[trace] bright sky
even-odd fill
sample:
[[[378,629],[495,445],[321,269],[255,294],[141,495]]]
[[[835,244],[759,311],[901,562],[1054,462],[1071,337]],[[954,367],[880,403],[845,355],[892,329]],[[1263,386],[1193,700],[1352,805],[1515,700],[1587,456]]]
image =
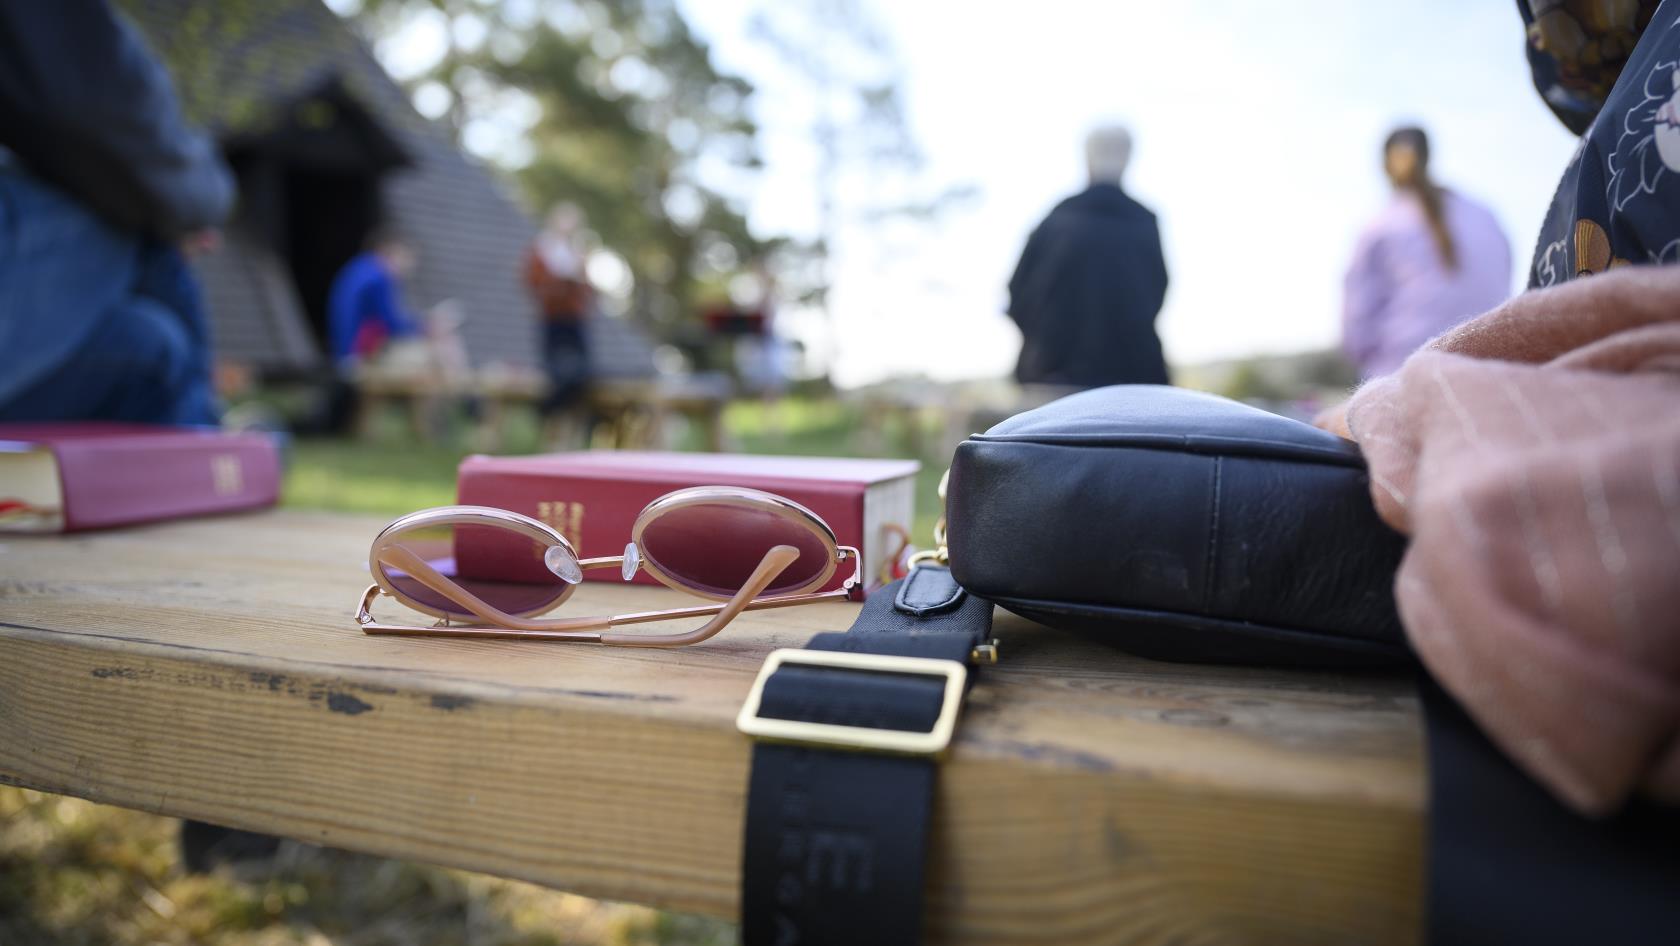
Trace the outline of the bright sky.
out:
[[[833,302],[841,338],[835,375],[843,385],[917,371],[942,377],[998,376],[1011,370],[1020,340],[1004,315],[1005,285],[1027,233],[1057,200],[1083,186],[1082,135],[1095,122],[1119,118],[1132,128],[1137,145],[1126,187],[1160,215],[1172,282],[1160,327],[1170,360],[1183,364],[1241,355],[1330,346],[1337,340],[1340,278],[1356,233],[1387,196],[1377,157],[1382,137],[1399,120],[1421,122],[1432,134],[1437,179],[1491,204],[1510,236],[1521,277],[1547,204],[1575,143],[1533,92],[1525,60],[1521,21],[1512,2],[1319,0],[1078,3],[1044,0],[1025,6],[918,0],[873,4],[902,59],[909,122],[929,158],[928,187],[970,181],[982,188],[981,200],[934,229],[883,244],[858,226],[847,229],[836,264]],[[777,95],[776,64],[744,33],[748,14],[760,0],[680,0],[693,25],[713,42],[719,63],[757,82],[768,164],[750,218],[763,232],[809,229],[812,219],[810,147],[798,133],[806,121]]]
[[[1531,89],[1519,16],[1511,0],[1282,0],[1264,4],[1231,0],[1173,2],[1040,0],[1028,6],[936,0],[859,0],[872,8],[901,59],[909,125],[929,160],[920,185],[928,195],[964,182],[978,186],[981,197],[935,226],[879,228],[854,221],[843,230],[833,268],[833,334],[806,314],[783,309],[782,325],[821,355],[825,339],[838,339],[832,375],[845,386],[903,373],[948,378],[1005,376],[1012,368],[1020,337],[1003,313],[1008,278],[1028,232],[1058,200],[1084,186],[1082,137],[1098,121],[1123,120],[1137,141],[1126,187],[1160,216],[1172,283],[1159,329],[1175,364],[1332,346],[1337,338],[1341,274],[1359,229],[1388,196],[1377,156],[1385,132],[1400,121],[1421,123],[1432,133],[1436,179],[1492,205],[1512,241],[1519,287],[1542,216],[1575,143]],[[718,64],[755,82],[766,167],[747,197],[757,232],[813,234],[816,219],[809,100],[791,93],[784,65],[746,30],[752,10],[775,0],[677,0],[695,29],[712,43]],[[442,40],[435,23],[382,42],[380,53],[400,76],[436,57]],[[490,153],[517,154],[519,127],[535,114],[469,131],[468,145]]]

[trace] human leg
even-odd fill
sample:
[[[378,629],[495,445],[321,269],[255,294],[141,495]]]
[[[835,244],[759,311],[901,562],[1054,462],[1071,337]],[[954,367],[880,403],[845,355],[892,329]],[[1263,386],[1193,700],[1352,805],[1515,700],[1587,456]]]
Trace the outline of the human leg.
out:
[[[544,325],[544,348],[545,368],[550,387],[542,406],[545,414],[571,406],[582,392],[588,378],[588,358],[587,343],[580,324],[565,322],[549,322]]]
[[[0,420],[70,421],[75,420],[106,420],[166,424],[213,424],[217,420],[208,397],[209,381],[198,375],[198,362],[193,344],[175,314],[152,300],[136,298],[109,309],[82,344],[53,372],[0,405]]]
[[[214,391],[214,374],[210,327],[198,282],[181,251],[174,246],[149,240],[141,248],[134,294],[160,302],[173,315],[186,342],[187,373],[177,409],[179,415],[197,419],[179,421],[185,423],[215,423],[220,414],[220,407]]]
[[[0,160],[0,410],[12,403],[19,395],[58,372],[110,310],[127,295],[134,278],[138,239],[118,232],[67,195]]]
[[[116,231],[64,194],[14,169],[0,167],[0,420],[67,420],[100,419],[189,424],[216,423],[207,328],[192,278],[177,250]]]

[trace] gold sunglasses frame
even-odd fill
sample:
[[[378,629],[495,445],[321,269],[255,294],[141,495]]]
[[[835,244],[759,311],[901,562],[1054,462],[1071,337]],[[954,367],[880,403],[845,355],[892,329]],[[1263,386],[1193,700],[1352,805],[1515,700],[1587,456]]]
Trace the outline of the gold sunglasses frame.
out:
[[[569,600],[577,585],[571,581],[556,599],[536,609],[509,614],[485,602],[396,541],[407,532],[450,525],[478,525],[509,529],[548,547],[563,547],[580,570],[624,566],[625,555],[582,559],[563,534],[539,520],[506,510],[481,506],[451,506],[418,511],[393,520],[373,539],[368,567],[375,582],[364,591],[355,621],[366,634],[383,635],[553,641],[643,647],[683,646],[711,638],[743,611],[789,607],[818,601],[851,599],[862,581],[862,559],[858,549],[840,545],[829,525],[808,508],[775,494],[741,487],[708,486],[676,490],[646,505],[633,524],[630,546],[637,551],[636,564],[665,586],[719,603],[702,606],[596,617],[540,618]],[[687,585],[669,575],[641,546],[646,527],[672,510],[704,504],[767,511],[810,532],[827,550],[827,562],[818,575],[796,587],[773,596],[759,596],[799,556],[799,550],[785,544],[771,547],[744,585],[730,596]],[[432,591],[452,600],[485,624],[454,624],[463,616],[422,604],[390,584],[385,568],[395,566]],[[380,596],[389,596],[411,609],[440,619],[432,626],[380,624],[371,614],[372,603]],[[609,632],[617,626],[704,616],[712,619],[691,632],[658,635]],[[836,590],[817,592],[849,557],[856,563],[854,574]]]

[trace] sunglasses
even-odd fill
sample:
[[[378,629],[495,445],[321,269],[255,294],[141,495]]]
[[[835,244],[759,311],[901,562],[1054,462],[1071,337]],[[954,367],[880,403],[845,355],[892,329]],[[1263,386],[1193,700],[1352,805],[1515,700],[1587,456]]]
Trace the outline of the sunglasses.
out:
[[[654,647],[689,645],[714,636],[740,612],[851,598],[861,583],[861,556],[856,548],[838,546],[834,531],[814,512],[784,497],[748,488],[709,486],[678,490],[654,500],[637,515],[624,555],[581,560],[569,540],[555,528],[519,513],[482,506],[450,506],[414,512],[390,523],[374,539],[368,564],[375,583],[364,592],[355,621],[368,634],[563,641]],[[717,603],[686,608],[593,617],[543,618],[569,598],[588,569],[616,567],[627,582],[641,570],[667,586]],[[380,596],[392,597],[412,610],[440,619],[428,627],[377,623],[369,609]],[[672,634],[613,633],[618,626],[709,616],[698,630]],[[820,591],[849,559],[855,571],[837,590]]]

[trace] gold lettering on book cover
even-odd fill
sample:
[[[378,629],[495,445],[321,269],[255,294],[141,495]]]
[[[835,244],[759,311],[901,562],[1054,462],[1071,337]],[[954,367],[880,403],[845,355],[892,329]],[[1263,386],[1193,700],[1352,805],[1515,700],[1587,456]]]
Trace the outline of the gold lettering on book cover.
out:
[[[243,491],[243,468],[238,456],[234,454],[215,454],[210,459],[213,492],[219,496],[235,495]]]
[[[582,549],[582,529],[585,510],[584,504],[578,502],[556,501],[538,501],[537,506],[537,519],[561,532],[575,548]]]

